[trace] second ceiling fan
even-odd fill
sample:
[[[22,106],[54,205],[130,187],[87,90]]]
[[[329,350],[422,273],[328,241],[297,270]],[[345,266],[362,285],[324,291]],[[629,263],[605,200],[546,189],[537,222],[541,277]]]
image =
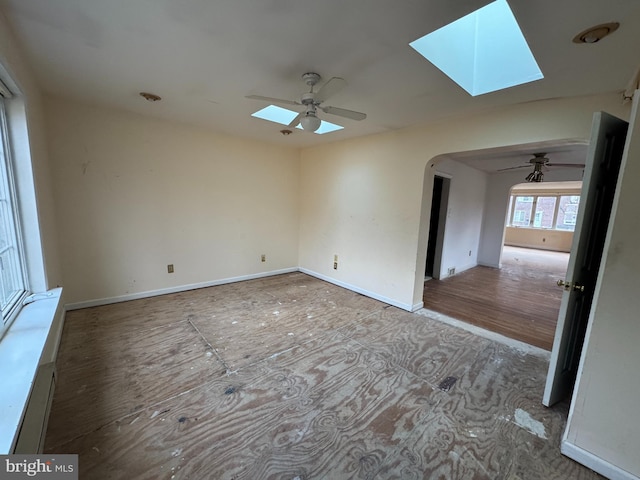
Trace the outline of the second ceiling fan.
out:
[[[544,171],[549,171],[548,167],[584,168],[585,164],[565,163],[550,163],[550,159],[546,157],[546,153],[533,153],[534,157],[529,160],[528,164],[518,166],[499,169],[496,171],[504,171],[525,168],[533,165],[534,170],[528,174],[525,180],[528,182],[543,182]]]

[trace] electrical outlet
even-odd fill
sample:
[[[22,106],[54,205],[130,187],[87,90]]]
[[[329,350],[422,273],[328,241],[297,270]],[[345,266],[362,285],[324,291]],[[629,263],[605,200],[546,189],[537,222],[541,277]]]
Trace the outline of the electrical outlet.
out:
[[[472,250],[469,250],[469,254],[467,255],[471,256],[472,254]]]
[[[448,275],[451,276],[455,274],[455,267],[452,267],[448,269]]]
[[[167,266],[167,270],[169,274],[174,273],[174,265],[172,264],[168,264]]]
[[[261,262],[266,262],[266,254],[262,254],[261,257]]]
[[[333,266],[334,270],[337,270],[338,266],[337,262],[334,262]]]

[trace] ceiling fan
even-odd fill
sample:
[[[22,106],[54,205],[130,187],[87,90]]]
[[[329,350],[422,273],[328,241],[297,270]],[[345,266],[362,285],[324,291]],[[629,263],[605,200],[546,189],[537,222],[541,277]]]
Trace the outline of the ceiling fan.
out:
[[[366,114],[359,112],[331,106],[322,106],[321,104],[331,96],[343,89],[347,84],[345,80],[339,77],[333,77],[326,82],[317,92],[314,92],[314,86],[320,81],[321,77],[318,73],[309,72],[302,75],[303,80],[310,87],[310,91],[302,94],[300,101],[294,101],[263,96],[255,95],[246,96],[246,98],[288,105],[304,106],[306,108],[301,112],[289,123],[288,127],[294,127],[300,124],[304,130],[314,132],[320,127],[321,121],[317,116],[317,110],[321,110],[325,113],[335,115],[354,120],[362,120],[366,118]]]
[[[551,161],[546,157],[546,153],[533,153],[534,157],[529,160],[528,164],[518,166],[499,169],[496,171],[505,171],[529,167],[533,164],[534,170],[530,173],[529,173],[525,179],[528,182],[543,182],[544,171],[548,171],[550,167],[584,168],[585,164],[563,163],[548,163]]]

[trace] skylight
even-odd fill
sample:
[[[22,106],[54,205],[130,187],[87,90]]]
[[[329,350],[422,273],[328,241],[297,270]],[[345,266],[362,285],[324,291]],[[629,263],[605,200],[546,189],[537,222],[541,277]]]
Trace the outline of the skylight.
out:
[[[298,112],[292,111],[274,105],[270,105],[252,114],[252,116],[284,125],[288,125],[298,114]]]
[[[284,125],[288,125],[299,113],[273,105],[270,105],[252,114],[252,116]],[[329,133],[338,130],[343,129],[344,127],[322,120],[321,121],[321,126],[313,133],[320,134]],[[296,128],[301,129],[300,123]]]
[[[541,79],[544,77],[506,0],[497,0],[482,8],[410,43],[410,46],[436,66],[471,95],[476,96]]]
[[[328,133],[339,130],[345,128],[341,126],[336,124],[335,124],[322,120],[321,119],[321,124],[319,128],[313,133],[319,134],[323,134]],[[301,129],[302,128],[299,124],[296,128],[297,128]]]

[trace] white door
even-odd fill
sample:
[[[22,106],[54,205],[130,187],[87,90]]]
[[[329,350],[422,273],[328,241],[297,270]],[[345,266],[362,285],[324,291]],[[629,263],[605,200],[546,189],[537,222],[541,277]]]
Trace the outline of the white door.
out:
[[[564,288],[543,399],[543,405],[550,406],[565,398],[573,389],[590,311],[601,258],[628,126],[626,122],[603,112],[594,113],[591,137],[585,167],[581,197],[568,267],[565,279],[559,279],[559,288]]]

